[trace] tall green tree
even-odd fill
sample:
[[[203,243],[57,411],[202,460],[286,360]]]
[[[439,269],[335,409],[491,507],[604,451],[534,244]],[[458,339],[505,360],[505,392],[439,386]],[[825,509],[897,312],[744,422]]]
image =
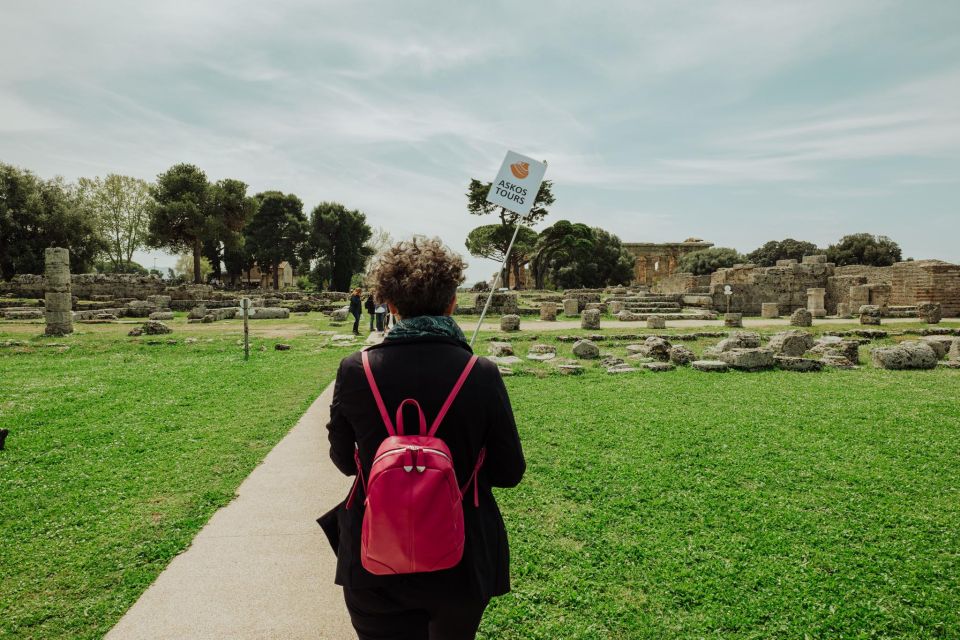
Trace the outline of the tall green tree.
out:
[[[218,280],[222,281],[222,265],[226,252],[241,247],[245,241],[243,230],[253,217],[257,206],[253,197],[247,195],[247,185],[243,181],[232,179],[223,179],[209,186],[207,203],[209,213],[208,234],[203,243],[203,255],[209,260],[212,267],[212,275]]]
[[[617,236],[597,227],[585,229],[571,225],[571,232],[577,236],[575,240],[563,244],[550,254],[539,268],[545,271],[545,280],[563,288],[598,287],[628,283],[632,277],[634,260],[626,250]]]
[[[262,271],[268,269],[272,269],[274,289],[279,289],[279,264],[286,261],[295,268],[303,254],[308,236],[308,223],[303,211],[302,201],[295,195],[282,193],[278,191],[268,191],[256,195],[257,209],[246,229],[246,248]]]
[[[148,183],[142,179],[110,173],[104,178],[80,178],[78,192],[85,208],[98,221],[103,235],[108,241],[106,252],[114,273],[135,272],[132,268],[134,252],[144,246],[148,235],[150,214],[154,203]]]
[[[858,233],[842,237],[839,242],[828,247],[826,253],[828,260],[839,266],[854,265],[888,266],[902,260],[902,254],[900,246],[890,238],[882,235],[877,236],[867,233]]]
[[[559,252],[564,251],[581,253],[577,249],[589,250],[593,245],[594,237],[593,231],[587,225],[579,223],[572,223],[566,220],[560,220],[541,232],[531,253],[530,266],[536,289],[543,289],[553,257]]]
[[[503,262],[515,229],[513,225],[490,224],[477,227],[468,234],[465,244],[468,251],[472,255],[489,259],[499,262]],[[521,225],[517,233],[517,237],[508,262],[504,264],[502,285],[506,287],[510,287],[510,275],[512,271],[515,275],[514,284],[519,284],[519,270],[532,252],[537,240],[537,233],[528,227]]]
[[[757,265],[767,267],[775,265],[778,260],[794,259],[800,261],[804,256],[817,254],[821,251],[814,243],[787,238],[781,241],[769,241],[762,246],[746,255],[748,261]]]
[[[194,165],[180,163],[158,176],[152,191],[157,205],[153,208],[148,227],[148,245],[157,248],[163,248],[175,253],[192,252],[194,266],[194,283],[202,283],[201,265],[203,241],[210,236],[215,225],[211,224],[208,202],[209,189],[206,174]]]
[[[680,271],[692,273],[696,275],[704,275],[712,273],[718,269],[731,267],[735,264],[745,262],[745,258],[733,248],[714,247],[698,251],[681,256],[678,266]]]
[[[521,216],[501,206],[490,204],[486,199],[493,183],[471,179],[466,195],[468,200],[468,212],[473,215],[498,215],[502,229],[498,237],[502,237],[503,230],[509,228],[511,236],[516,224],[530,226],[544,219],[549,213],[549,208],[555,201],[552,191],[552,182],[547,180],[542,182],[530,211],[527,215]],[[509,287],[509,275],[512,270],[515,275],[515,284],[519,285],[519,275],[520,269],[527,259],[525,255],[515,259],[511,256],[509,263],[503,265],[503,285]],[[528,255],[533,249],[532,242],[522,241],[518,234],[514,250],[525,249]],[[509,245],[509,236],[503,249]],[[468,237],[468,249],[471,241]]]
[[[59,178],[44,180],[32,173],[8,164],[0,163],[0,275],[6,280],[17,274],[42,274],[44,270],[44,252],[47,247],[57,246],[69,249],[71,256],[71,270],[76,273],[92,271],[96,258],[108,247],[96,220],[85,211],[78,189]]]
[[[371,240],[373,233],[366,221],[366,215],[357,210],[348,210],[344,205],[333,202],[322,202],[312,210],[310,220],[310,248],[316,263],[310,278],[318,288],[323,288],[324,283],[329,283],[330,290],[339,291],[347,291],[355,274],[362,273],[367,261],[374,254],[374,249],[366,243]]]

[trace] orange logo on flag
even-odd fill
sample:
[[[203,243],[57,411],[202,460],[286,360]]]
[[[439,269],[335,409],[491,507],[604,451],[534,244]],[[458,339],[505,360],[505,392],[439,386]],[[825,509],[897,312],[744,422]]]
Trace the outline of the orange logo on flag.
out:
[[[519,162],[510,165],[511,172],[516,178],[521,179],[525,179],[529,174],[529,163],[523,162]]]

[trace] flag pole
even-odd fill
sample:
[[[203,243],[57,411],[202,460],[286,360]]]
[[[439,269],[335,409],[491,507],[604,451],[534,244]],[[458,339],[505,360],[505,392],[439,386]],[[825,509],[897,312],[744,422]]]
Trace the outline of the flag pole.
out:
[[[482,323],[490,305],[493,296],[499,285],[501,276],[504,270],[508,268],[509,256],[519,231],[521,222],[521,218],[517,217],[515,229],[504,258],[503,266],[498,272],[493,285],[485,303],[478,322],[469,344],[472,347],[480,330]]]

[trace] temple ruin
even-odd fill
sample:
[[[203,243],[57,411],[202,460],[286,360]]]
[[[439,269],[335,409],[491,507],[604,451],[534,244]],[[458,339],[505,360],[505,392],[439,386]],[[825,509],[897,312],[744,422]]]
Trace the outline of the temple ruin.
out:
[[[635,259],[633,285],[651,286],[678,271],[679,259],[684,255],[712,247],[712,243],[696,238],[688,238],[682,242],[672,243],[626,243],[622,245]]]

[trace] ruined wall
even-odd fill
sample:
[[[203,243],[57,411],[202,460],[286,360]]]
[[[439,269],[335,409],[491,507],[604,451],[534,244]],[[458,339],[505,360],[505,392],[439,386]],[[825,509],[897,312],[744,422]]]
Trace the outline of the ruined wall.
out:
[[[807,256],[802,264],[792,260],[779,261],[775,267],[761,267],[751,264],[746,264],[718,270],[711,275],[710,292],[715,310],[725,311],[727,307],[727,297],[724,293],[725,286],[729,285],[734,293],[730,297],[730,311],[758,315],[764,302],[774,302],[778,304],[780,314],[785,315],[799,308],[807,308],[807,288],[825,288],[829,278],[834,275],[834,264],[825,262],[823,256]],[[835,306],[827,309],[828,313],[835,311]]]
[[[837,267],[835,281],[828,286],[828,297],[834,289],[837,301],[844,301],[843,285],[849,282],[860,285],[868,285],[889,284],[889,305],[914,305],[920,302],[930,301],[941,304],[944,317],[960,317],[960,266],[937,260],[921,260],[923,261],[900,262],[888,267],[874,267],[858,265]]]
[[[88,300],[98,296],[114,298],[127,298],[144,299],[148,296],[163,293],[166,286],[162,280],[155,276],[145,276],[126,274],[71,274],[71,287],[73,295]],[[46,279],[43,275],[24,274],[15,276],[8,282],[0,282],[0,294],[8,294],[18,297],[29,297],[43,298],[46,287]]]
[[[711,275],[695,275],[691,273],[679,272],[663,278],[652,287],[651,291],[656,294],[681,295],[695,293],[706,293],[709,289],[711,279]]]

